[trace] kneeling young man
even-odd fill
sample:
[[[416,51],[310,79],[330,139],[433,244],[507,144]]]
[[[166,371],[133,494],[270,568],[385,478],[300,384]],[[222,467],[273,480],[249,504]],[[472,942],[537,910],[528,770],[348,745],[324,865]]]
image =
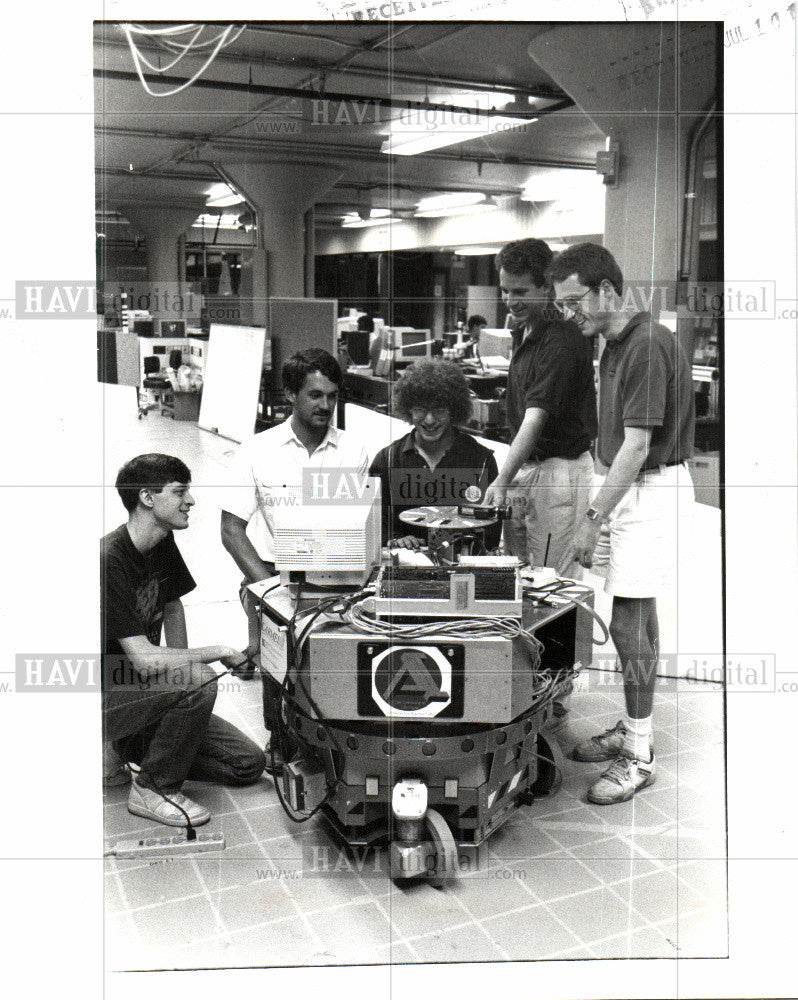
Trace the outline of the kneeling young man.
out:
[[[601,246],[581,243],[556,256],[549,270],[559,309],[579,327],[585,338],[599,334],[607,341],[600,362],[598,456],[608,468],[605,481],[582,520],[576,536],[576,559],[590,568],[602,521],[609,525],[610,559],[605,588],[613,597],[610,632],[621,662],[627,717],[610,730],[576,747],[573,755],[581,761],[614,761],[588,792],[588,798],[599,805],[625,801],[654,780],[656,767],[653,753],[652,718],[659,640],[656,600],[676,548],[680,489],[694,489],[684,461],[692,455],[695,424],[694,398],[691,365],[673,333],[646,313],[623,308],[623,276],[613,256]]]
[[[104,739],[112,742],[121,759],[141,766],[129,792],[128,807],[130,813],[172,826],[200,825],[210,820],[210,812],[181,793],[181,786],[186,779],[234,785],[250,784],[258,779],[266,765],[262,751],[232,724],[212,714],[217,692],[217,673],[208,665],[216,661],[232,669],[245,658],[228,645],[189,648],[182,597],[196,587],[173,538],[173,531],[187,528],[193,500],[190,491],[190,471],[180,459],[162,454],[146,454],[127,462],[117,475],[116,488],[129,515],[127,522],[104,537],[101,544],[101,573]],[[163,630],[166,646],[160,645]]]

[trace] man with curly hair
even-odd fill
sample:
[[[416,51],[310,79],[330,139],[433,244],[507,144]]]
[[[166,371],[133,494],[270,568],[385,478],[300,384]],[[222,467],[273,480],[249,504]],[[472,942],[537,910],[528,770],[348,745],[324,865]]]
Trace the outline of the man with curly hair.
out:
[[[487,503],[512,503],[512,518],[505,522],[505,546],[509,552],[535,566],[550,565],[562,576],[578,576],[582,570],[574,560],[576,531],[589,504],[594,472],[589,448],[597,433],[596,402],[592,350],[574,323],[565,321],[552,307],[552,295],[546,272],[553,255],[546,243],[537,239],[524,239],[508,243],[496,257],[502,295],[513,326],[513,352],[508,374],[507,419],[512,438],[510,451],[488,493]]]
[[[449,361],[425,360],[414,364],[403,373],[394,390],[393,401],[395,412],[413,425],[413,429],[377,454],[370,468],[370,475],[380,477],[382,484],[383,540],[388,544],[416,549],[425,543],[426,531],[403,523],[399,516],[403,510],[432,504],[450,506],[469,501],[465,491],[470,487],[477,487],[481,498],[498,473],[497,464],[492,451],[457,426],[468,421],[471,411],[471,396],[467,381],[457,365]],[[485,541],[488,548],[496,548],[499,540],[499,525],[486,528]]]

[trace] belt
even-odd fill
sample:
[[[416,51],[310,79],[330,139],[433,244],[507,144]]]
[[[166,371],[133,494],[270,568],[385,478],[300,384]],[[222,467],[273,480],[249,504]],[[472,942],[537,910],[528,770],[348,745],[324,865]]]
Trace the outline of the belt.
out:
[[[588,451],[586,448],[585,450],[576,455],[571,456],[567,455],[543,455],[539,453],[534,453],[528,456],[524,464],[532,462],[539,463],[554,458],[556,458],[567,461],[575,461]]]
[[[666,468],[678,466],[685,464],[683,459],[678,461],[663,463],[649,467],[645,467],[641,469],[638,475],[638,478],[647,474],[658,473],[662,474]]]

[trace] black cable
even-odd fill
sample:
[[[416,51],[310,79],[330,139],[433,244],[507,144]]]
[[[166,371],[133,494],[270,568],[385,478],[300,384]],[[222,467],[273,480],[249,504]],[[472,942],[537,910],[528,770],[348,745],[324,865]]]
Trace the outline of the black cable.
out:
[[[301,583],[298,588],[295,609],[287,627],[290,655],[297,683],[335,750],[342,759],[345,755],[327,720],[305,686],[301,670],[301,649],[315,622],[322,614],[340,604],[344,610],[369,591],[363,590],[347,596],[337,594],[321,600],[305,611],[310,616],[298,637],[296,633],[297,620],[300,614]],[[317,814],[330,799],[342,781],[342,776],[335,774],[333,758],[333,778],[324,797],[310,812],[298,815],[286,801],[279,786],[279,780],[275,775],[275,786],[281,806],[286,814],[293,822],[304,823]],[[280,689],[276,718],[279,732],[278,741],[282,747],[284,735],[282,713],[283,705],[291,701],[294,711],[303,711],[294,696],[288,692],[289,671],[287,670]]]
[[[341,753],[340,747],[319,712],[317,707],[306,690],[301,678],[301,665],[299,661],[299,652],[301,645],[296,636],[296,625],[301,597],[301,583],[297,589],[296,607],[287,627],[290,654],[298,682],[339,754]],[[293,822],[300,823],[306,822],[316,815],[329,799],[339,784],[340,778],[336,776],[334,781],[321,801],[309,813],[297,814],[285,799],[280,784],[279,777],[274,774],[274,782],[280,804],[286,814]],[[286,670],[278,697],[276,716],[278,742],[282,750],[285,743],[282,713],[284,704],[291,700],[295,710],[300,709],[296,699],[288,693],[289,670]],[[337,595],[319,602],[314,613],[302,634],[302,641],[315,620],[322,613],[324,605],[336,603],[339,599]],[[272,765],[275,758],[272,751]]]

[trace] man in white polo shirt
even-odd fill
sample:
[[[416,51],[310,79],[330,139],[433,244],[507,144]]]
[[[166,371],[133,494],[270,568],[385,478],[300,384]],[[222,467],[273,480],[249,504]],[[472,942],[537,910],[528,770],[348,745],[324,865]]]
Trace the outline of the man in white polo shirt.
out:
[[[274,490],[289,486],[301,486],[305,469],[347,469],[365,477],[368,470],[368,457],[364,448],[352,435],[339,430],[332,425],[343,377],[337,360],[324,350],[311,349],[292,355],[283,365],[282,376],[285,393],[292,406],[292,415],[285,421],[243,442],[234,462],[232,484],[222,501],[221,526],[222,543],[243,573],[242,594],[249,621],[249,652],[252,657],[259,648],[258,617],[250,594],[244,588],[275,573],[273,524]],[[276,733],[279,686],[271,676],[264,673],[264,721],[272,736]],[[266,750],[267,769],[280,774],[283,762],[282,748],[270,746]]]

